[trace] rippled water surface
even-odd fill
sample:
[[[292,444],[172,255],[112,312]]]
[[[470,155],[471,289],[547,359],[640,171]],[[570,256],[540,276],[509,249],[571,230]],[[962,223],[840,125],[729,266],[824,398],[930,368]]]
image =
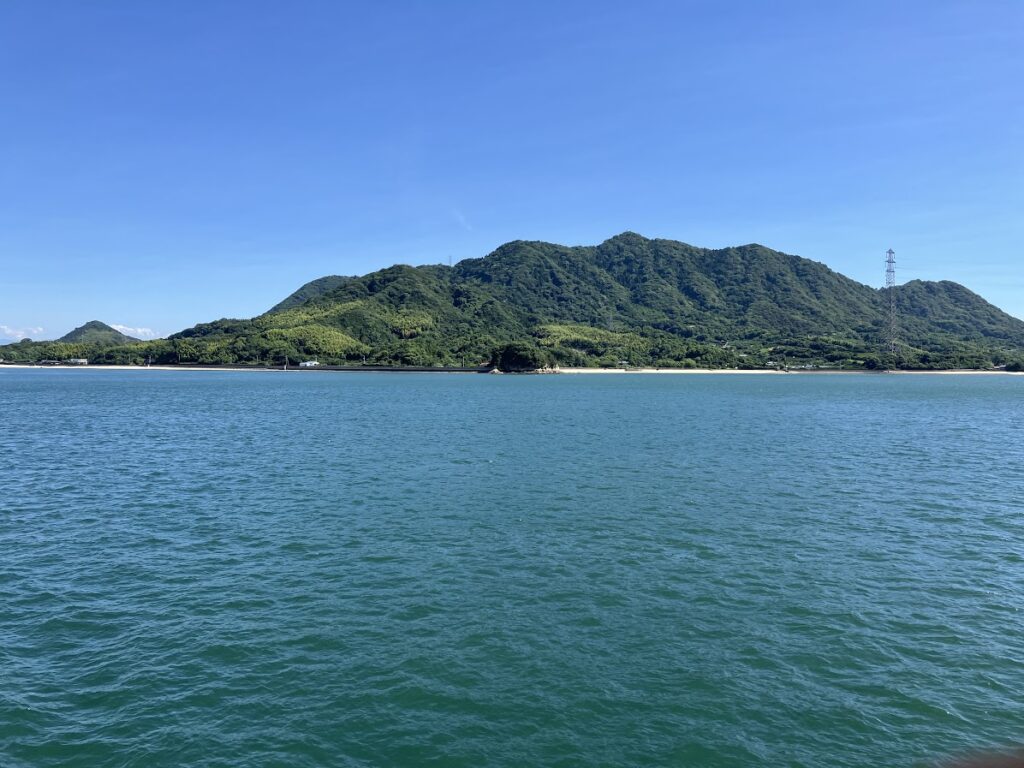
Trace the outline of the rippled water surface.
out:
[[[555,376],[12,370],[0,370],[0,760],[2,766],[914,766],[965,748],[1024,741],[1024,377],[868,376]]]

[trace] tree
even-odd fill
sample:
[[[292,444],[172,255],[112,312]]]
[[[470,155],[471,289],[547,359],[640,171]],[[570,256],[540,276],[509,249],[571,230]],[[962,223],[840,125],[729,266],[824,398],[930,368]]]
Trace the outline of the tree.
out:
[[[198,355],[199,351],[195,344],[186,339],[176,339],[174,342],[174,351],[176,355],[178,363],[195,360]]]
[[[491,359],[491,364],[496,366],[500,370],[510,372],[516,372],[533,371],[551,367],[553,358],[549,352],[538,347],[522,342],[514,342],[494,350]]]

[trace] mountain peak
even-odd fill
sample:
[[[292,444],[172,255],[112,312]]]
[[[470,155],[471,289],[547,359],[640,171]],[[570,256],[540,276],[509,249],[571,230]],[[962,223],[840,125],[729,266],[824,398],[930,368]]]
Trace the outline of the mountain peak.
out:
[[[650,242],[649,239],[635,232],[627,230],[604,241],[601,245],[612,244],[637,244]]]
[[[139,339],[129,336],[98,320],[91,320],[71,331],[57,340],[59,342],[115,345],[139,341]]]

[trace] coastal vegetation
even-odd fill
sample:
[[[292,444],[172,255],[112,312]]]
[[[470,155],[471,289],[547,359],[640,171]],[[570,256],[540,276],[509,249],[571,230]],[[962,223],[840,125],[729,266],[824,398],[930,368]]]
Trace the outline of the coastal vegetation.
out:
[[[326,364],[360,365],[471,366],[491,363],[512,368],[531,366],[646,366],[692,368],[808,367],[870,369],[891,365],[882,352],[889,295],[836,273],[822,264],[755,244],[715,250],[625,233],[594,247],[570,247],[541,242],[511,241],[485,257],[447,266],[394,266],[359,277],[326,276],[306,284],[264,314],[250,319],[222,319],[188,328],[165,339],[142,342],[83,334],[55,342],[24,342],[0,347],[0,358],[24,362],[85,356],[93,363],[226,364],[274,365],[314,357]],[[913,369],[986,368],[1017,365],[1024,357],[1024,324],[957,283],[912,281],[895,289],[900,318],[899,367]]]

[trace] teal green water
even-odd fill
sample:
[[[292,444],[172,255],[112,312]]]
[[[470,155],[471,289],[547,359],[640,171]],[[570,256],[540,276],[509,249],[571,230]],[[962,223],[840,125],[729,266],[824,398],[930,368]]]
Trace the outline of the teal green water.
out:
[[[69,371],[0,369],[0,766],[877,766],[922,764],[946,753],[1024,740],[1024,378],[844,376],[515,376]]]

